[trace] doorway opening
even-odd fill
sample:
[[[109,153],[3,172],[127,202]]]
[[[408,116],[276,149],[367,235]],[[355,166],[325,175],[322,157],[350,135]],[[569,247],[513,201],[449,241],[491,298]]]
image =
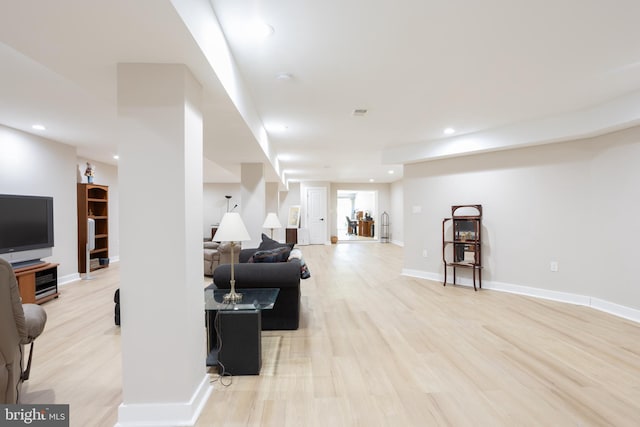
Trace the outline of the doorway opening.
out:
[[[338,241],[378,241],[378,233],[376,221],[378,206],[378,196],[377,191],[337,190],[337,197],[336,220]]]

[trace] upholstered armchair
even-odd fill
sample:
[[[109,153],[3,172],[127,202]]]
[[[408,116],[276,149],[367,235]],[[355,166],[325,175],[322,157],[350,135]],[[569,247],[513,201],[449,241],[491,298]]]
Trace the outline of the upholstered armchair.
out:
[[[39,336],[44,328],[46,321],[46,313],[43,308],[35,304],[22,304],[17,283],[13,269],[7,261],[0,259],[0,404],[12,404],[19,403],[19,395],[22,381],[28,380],[33,350],[33,340]],[[23,347],[27,344],[32,344],[26,369],[23,369]]]
[[[231,253],[231,246],[230,242],[215,242],[207,240],[204,243],[204,275],[208,276],[212,276],[215,269],[218,265],[225,264],[232,264]],[[233,263],[238,264],[239,255],[241,248],[241,243],[237,242],[234,249],[234,258]]]

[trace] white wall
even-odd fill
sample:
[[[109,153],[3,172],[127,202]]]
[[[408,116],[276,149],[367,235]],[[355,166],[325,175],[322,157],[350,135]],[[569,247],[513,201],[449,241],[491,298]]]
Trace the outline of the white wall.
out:
[[[119,161],[121,236],[120,290],[123,324],[121,332],[122,352],[122,401],[118,413],[119,425],[191,425],[211,389],[202,361],[205,345],[202,311],[202,216],[204,211],[203,198],[203,129],[201,109],[202,88],[188,68],[181,64],[120,64],[117,68],[118,114],[122,119],[138,122],[141,126],[137,132],[123,132],[118,143]],[[164,376],[158,374],[170,366],[173,374]]]
[[[390,236],[390,241],[398,245],[403,246],[404,244],[404,186],[403,181],[397,181],[392,183],[390,189],[390,207],[388,211],[390,227],[389,226]]]
[[[227,209],[227,199],[224,197],[228,195],[233,197],[229,201],[229,210],[236,204],[240,205],[240,192],[241,188],[239,183],[231,183],[219,184],[205,183],[203,186],[203,200],[204,208],[202,229],[203,237],[211,237],[211,226],[218,225]],[[239,212],[239,206],[233,211]]]
[[[238,209],[251,240],[242,243],[245,248],[257,248],[261,242],[261,234],[265,231],[262,227],[266,214],[266,182],[264,176],[264,165],[261,163],[241,163],[241,202]]]
[[[272,212],[277,214],[279,207],[280,202],[279,193],[279,183],[275,182],[267,182],[265,185],[265,207],[267,213]]]
[[[637,218],[640,208],[640,192],[638,188],[640,181],[640,169],[637,164],[640,159],[640,127],[635,130],[617,133],[609,138],[605,138],[598,144],[590,165],[591,183],[589,203],[592,215],[587,228],[582,231],[590,241],[592,238],[597,248],[594,254],[592,263],[587,266],[587,272],[595,278],[590,282],[589,294],[601,299],[640,309],[640,274],[635,263],[640,257],[640,248],[635,238],[640,235],[640,222]]]
[[[218,225],[227,209],[227,202],[226,195],[232,196],[228,207],[232,208],[236,203],[239,206],[234,210],[239,213],[240,203],[241,184],[237,183],[205,183],[203,187],[204,210],[203,221],[203,237],[210,237],[211,229],[211,225]],[[267,212],[279,212],[278,206],[279,202],[278,183],[266,183],[266,189],[267,191],[265,205]],[[274,239],[281,234],[284,240],[284,231],[280,230],[274,230]],[[284,216],[278,216],[284,228],[286,220],[286,215]],[[263,231],[268,234],[269,229]]]
[[[370,216],[374,218],[374,219],[379,218],[379,212],[377,212],[377,191],[357,191],[355,196],[354,205],[356,211],[362,211],[364,216],[364,213],[368,212]],[[337,215],[336,218],[337,221]]]
[[[54,206],[54,236],[55,246],[51,257],[45,260],[50,262],[59,263],[58,272],[59,280],[63,281],[77,276],[77,242],[76,169],[77,161],[75,148],[41,137],[6,127],[0,125],[0,193],[45,196],[53,196]]]
[[[505,286],[516,285],[554,292],[593,297],[636,309],[640,309],[640,288],[633,264],[640,251],[631,237],[640,234],[640,223],[631,214],[640,211],[640,200],[636,186],[640,179],[640,169],[636,166],[640,155],[640,127],[592,139],[406,165],[404,176],[404,227],[412,232],[404,234],[405,271],[420,272],[433,278],[441,278],[443,273],[441,254],[441,219],[451,215],[450,205],[479,203],[483,205],[483,279],[490,285]],[[550,261],[559,262],[559,272],[550,272]],[[428,256],[424,259],[421,254],[426,248]]]
[[[83,174],[87,159],[77,157],[75,147],[0,125],[0,193],[52,196],[54,200],[54,235],[55,245],[52,256],[45,261],[59,263],[58,272],[59,282],[63,283],[78,278],[77,249],[77,197],[76,182],[87,182]],[[111,260],[119,260],[119,240],[117,167],[103,163],[91,161],[95,168],[95,184],[109,185],[109,255]]]

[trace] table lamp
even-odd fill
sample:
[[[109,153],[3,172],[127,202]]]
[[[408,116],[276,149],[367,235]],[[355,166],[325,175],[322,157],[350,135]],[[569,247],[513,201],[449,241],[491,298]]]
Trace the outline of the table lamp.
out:
[[[272,212],[269,212],[263,224],[263,228],[269,228],[271,231],[271,239],[273,239],[273,229],[276,228],[282,228],[282,226],[276,214]]]
[[[226,212],[223,217],[214,236],[214,241],[229,241],[231,248],[231,269],[230,292],[224,295],[223,300],[224,303],[236,303],[240,302],[242,298],[242,294],[236,293],[235,288],[234,261],[235,260],[234,253],[235,242],[251,240],[248,232],[241,218],[239,213],[233,212]]]

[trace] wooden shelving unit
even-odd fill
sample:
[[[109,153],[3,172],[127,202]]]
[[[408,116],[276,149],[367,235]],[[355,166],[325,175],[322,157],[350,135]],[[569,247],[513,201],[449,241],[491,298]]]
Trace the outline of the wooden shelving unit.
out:
[[[90,251],[90,272],[108,266],[108,261],[100,264],[100,260],[109,260],[108,229],[108,186],[92,184],[77,183],[77,209],[78,231],[78,268],[80,273],[86,273],[86,260],[87,222],[90,217],[95,220],[95,249]]]
[[[444,278],[443,287],[447,282],[447,268],[453,268],[453,284],[456,285],[456,268],[463,268],[471,269],[473,273],[473,281],[474,291],[482,287],[482,238],[481,234],[482,228],[482,205],[457,205],[452,207],[452,217],[442,219],[442,256],[444,267]],[[475,285],[477,276],[479,286]],[[451,220],[451,227],[447,227]],[[448,252],[449,246],[453,249]]]

